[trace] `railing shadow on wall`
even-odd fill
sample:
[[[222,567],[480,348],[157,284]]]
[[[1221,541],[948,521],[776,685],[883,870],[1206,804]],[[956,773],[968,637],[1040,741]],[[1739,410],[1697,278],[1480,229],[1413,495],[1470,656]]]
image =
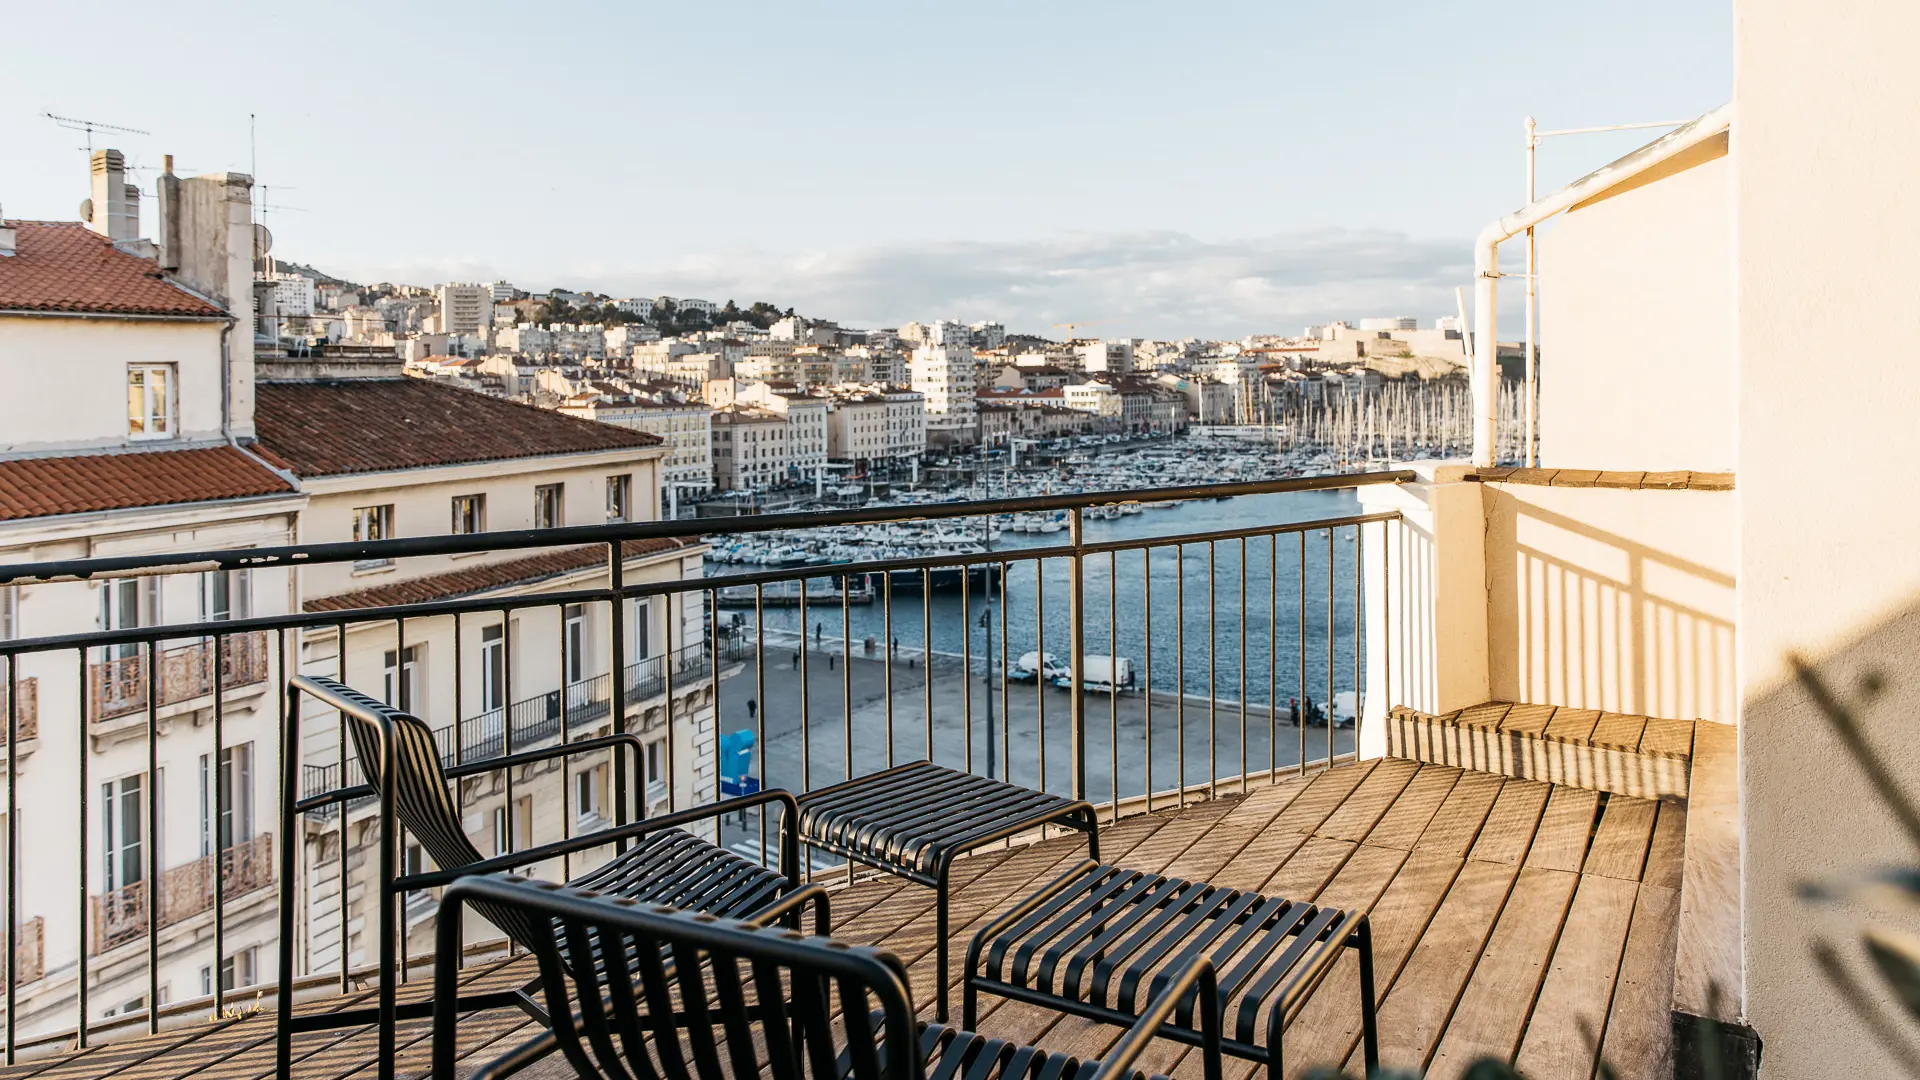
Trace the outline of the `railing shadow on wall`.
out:
[[[1734,574],[1505,493],[1488,504],[1489,681],[1495,698],[1677,718],[1733,722],[1736,714]],[[1732,529],[1731,502],[1715,493],[1607,492],[1608,496],[1698,500],[1719,499],[1729,509],[1724,524],[1711,520],[1712,508],[1701,503],[1687,509],[1696,520],[1676,522]],[[1677,513],[1661,524],[1675,528]]]

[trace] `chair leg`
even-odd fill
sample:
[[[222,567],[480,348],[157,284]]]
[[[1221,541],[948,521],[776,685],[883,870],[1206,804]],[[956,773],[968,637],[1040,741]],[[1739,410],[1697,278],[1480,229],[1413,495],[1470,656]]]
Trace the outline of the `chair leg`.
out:
[[[1087,811],[1087,837],[1089,856],[1095,863],[1099,862],[1099,849],[1098,816],[1097,811]]]
[[[1364,1062],[1367,1075],[1372,1076],[1379,1068],[1379,1056],[1376,1002],[1370,928],[1368,918],[1362,916],[1351,942],[1359,953]]]
[[[947,1022],[949,1009],[948,969],[949,959],[949,866],[944,861],[940,866],[936,880],[936,898],[937,970],[936,1021],[943,1024]]]

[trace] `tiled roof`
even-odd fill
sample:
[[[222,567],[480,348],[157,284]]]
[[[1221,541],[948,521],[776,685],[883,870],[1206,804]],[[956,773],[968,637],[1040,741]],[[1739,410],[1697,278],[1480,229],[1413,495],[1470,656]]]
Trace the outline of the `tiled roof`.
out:
[[[226,312],[162,277],[157,262],[118,250],[110,241],[78,223],[14,221],[17,244],[14,256],[0,256],[0,309],[57,313],[221,317]]]
[[[442,601],[530,583],[606,564],[607,554],[603,547],[593,545],[553,551],[515,560],[474,565],[460,569],[324,597],[309,598],[302,605],[307,612],[326,612]],[[670,538],[624,542],[622,555],[630,559],[696,546],[692,542]]]
[[[287,482],[237,449],[227,446],[152,452],[128,452],[0,460],[0,521],[145,507],[167,506],[287,493],[293,490]]]
[[[319,477],[620,449],[645,449],[662,442],[648,433],[568,416],[426,380],[409,378],[302,382],[260,382],[256,388],[255,425],[262,452],[299,476]]]

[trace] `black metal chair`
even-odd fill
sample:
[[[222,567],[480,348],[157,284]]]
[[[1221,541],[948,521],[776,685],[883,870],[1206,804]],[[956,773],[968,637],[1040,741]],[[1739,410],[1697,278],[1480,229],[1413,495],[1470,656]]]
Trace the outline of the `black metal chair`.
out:
[[[434,1080],[454,1080],[458,1046],[452,1007],[458,992],[461,909],[510,910],[535,930],[544,1001],[553,1021],[546,1031],[480,1068],[469,1080],[501,1080],[558,1049],[582,1078],[698,1080],[767,1076],[780,1080],[1143,1080],[1133,1066],[1167,1021],[1200,1012],[1204,1080],[1221,1080],[1219,997],[1211,959],[1198,955],[1168,978],[1166,986],[1102,1060],[1088,1060],[916,1020],[905,966],[885,949],[846,946],[831,939],[613,898],[549,883],[490,875],[464,879],[447,889],[441,901],[435,983],[437,1001],[432,1067]],[[624,951],[638,958],[634,968],[592,965],[577,958]]]
[[[966,853],[1052,823],[1085,833],[1091,859],[1099,858],[1097,819],[1092,804],[919,760],[815,790],[799,797],[799,825],[803,842],[935,889],[938,984],[935,1019],[948,1020],[949,916],[949,877],[954,860]]]
[[[1378,1070],[1378,1046],[1370,924],[1366,913],[1084,861],[990,921],[969,943],[963,980],[963,1026],[973,1024],[981,991],[1108,1023],[1132,1024],[1174,970],[1193,957],[1211,956],[1218,965],[1222,1007],[1230,1024],[1221,1043],[1225,1052],[1266,1065],[1271,1080],[1283,1078],[1283,1029],[1349,950],[1357,956],[1362,1047],[1367,1076]],[[1182,1021],[1167,1025],[1165,1036],[1192,1043],[1213,1038]]]
[[[283,835],[294,836],[294,815],[370,796],[378,798],[381,839],[378,863],[380,983],[375,1007],[305,1015],[293,1013],[290,950],[282,948],[276,1059],[280,1077],[290,1077],[292,1036],[295,1032],[376,1023],[379,1031],[378,1072],[382,1080],[392,1077],[396,1021],[434,1015],[433,1002],[396,1002],[397,942],[396,904],[406,893],[446,886],[470,876],[508,872],[549,859],[615,843],[622,849],[606,863],[569,883],[623,897],[718,915],[798,926],[801,910],[811,906],[817,932],[825,934],[831,924],[826,893],[803,887],[799,867],[795,801],[789,792],[776,789],[593,832],[486,859],[466,835],[449,779],[597,751],[627,751],[637,791],[643,744],[633,735],[621,733],[443,767],[430,729],[421,720],[329,678],[297,676],[289,681],[287,713],[297,718],[302,692],[340,711],[368,783],[302,799],[283,798]],[[775,802],[783,808],[779,870],[773,870],[686,832],[680,826]],[[481,904],[474,909],[521,947],[530,950],[550,939],[550,932],[515,908]],[[533,998],[531,982],[525,988],[470,995],[449,1006],[465,1010],[516,1006],[543,1022],[548,1019]],[[420,843],[438,869],[423,873],[399,875],[396,864],[400,826]],[[281,904],[281,942],[293,941],[293,904]]]

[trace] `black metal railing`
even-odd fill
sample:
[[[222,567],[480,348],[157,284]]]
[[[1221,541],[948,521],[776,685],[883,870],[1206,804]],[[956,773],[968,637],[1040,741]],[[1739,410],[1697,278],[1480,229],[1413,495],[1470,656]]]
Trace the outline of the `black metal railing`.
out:
[[[296,670],[333,676],[377,695],[396,678],[432,685],[425,710],[445,760],[474,764],[606,723],[647,740],[645,775],[631,786],[626,772],[500,770],[492,785],[459,783],[465,821],[494,821],[494,845],[516,851],[592,820],[630,821],[661,801],[671,810],[747,783],[804,791],[917,757],[1088,799],[1113,818],[1247,787],[1358,753],[1365,681],[1363,568],[1377,551],[1382,574],[1397,513],[1360,514],[1352,495],[1321,494],[1413,480],[1410,471],[700,520],[0,565],[0,585],[243,570],[268,594],[300,567],[408,560],[465,553],[597,552],[559,560],[550,580],[430,602],[0,641],[0,678],[38,691],[8,695],[0,725],[23,735],[21,703],[34,699],[46,732],[76,740],[77,773],[54,780],[38,760],[34,796],[68,800],[81,827],[78,852],[22,846],[17,809],[26,790],[11,755],[5,763],[8,861],[1,921],[18,926],[64,896],[77,898],[84,929],[108,859],[140,861],[139,881],[166,880],[161,847],[142,838],[168,833],[162,806],[224,822],[238,799],[222,781],[162,800],[157,782],[127,786],[125,740],[140,739],[145,777],[201,777],[245,738],[277,779],[261,842],[275,865],[248,873],[247,889],[271,882],[284,917],[304,919],[305,933],[281,933],[254,974],[264,981],[280,969],[353,983],[356,935],[379,925],[379,911],[355,911],[350,875],[372,864],[354,848],[380,842],[324,808],[351,801],[359,775],[333,715],[288,713],[284,697],[249,696],[227,716],[232,678],[206,677],[206,728],[161,718],[160,657],[182,644],[211,644],[201,669],[282,683]],[[111,919],[122,948],[144,938],[145,967],[90,968],[88,941],[49,941],[39,996],[58,976],[73,989],[67,1023],[4,1032],[8,1061],[24,1038],[86,1042],[105,1005],[159,999],[161,965],[196,956],[217,974],[229,959],[226,905],[239,886],[230,874],[200,873],[211,933],[169,933],[173,903],[149,888]],[[850,543],[821,560],[680,579],[700,539],[793,538],[810,529],[895,524],[945,536],[938,551]],[[114,694],[140,706],[115,721],[120,757],[109,770],[86,723],[63,724],[98,700],[92,662],[109,649],[139,658],[144,688]],[[611,675],[564,681],[573,649],[624,658],[643,639],[657,655]],[[726,825],[719,839],[747,854],[769,850],[766,822],[751,815]],[[1143,507],[1196,502],[1201,520],[1165,530]],[[224,1009],[225,979],[214,976],[212,1009]],[[5,1015],[21,1016],[10,982]],[[506,709],[472,709],[495,695]]]

